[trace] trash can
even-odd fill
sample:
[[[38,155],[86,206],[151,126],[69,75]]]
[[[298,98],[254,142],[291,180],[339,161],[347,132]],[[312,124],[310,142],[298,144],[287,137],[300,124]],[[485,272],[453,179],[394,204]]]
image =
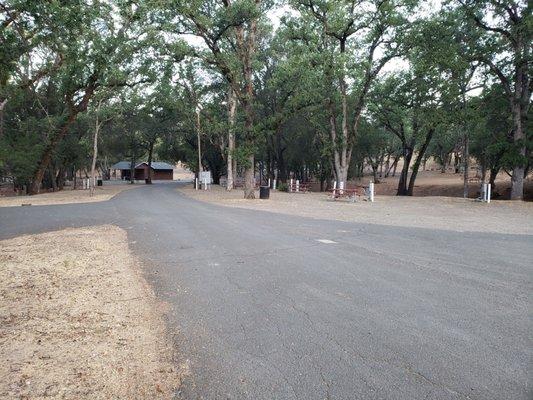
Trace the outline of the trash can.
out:
[[[269,199],[270,187],[268,186],[261,186],[260,189],[260,199]]]
[[[103,186],[103,180],[101,179],[97,179],[97,186]]]

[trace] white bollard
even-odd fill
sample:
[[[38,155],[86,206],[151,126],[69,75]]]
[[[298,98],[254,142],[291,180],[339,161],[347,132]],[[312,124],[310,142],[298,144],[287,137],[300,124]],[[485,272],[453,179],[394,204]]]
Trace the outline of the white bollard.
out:
[[[289,192],[292,192],[293,183],[293,179],[291,177],[290,181]]]
[[[195,178],[195,190],[199,190],[199,185],[198,178]]]
[[[207,184],[208,186],[207,182],[207,178],[204,178],[204,189],[206,192],[208,188]]]
[[[273,185],[272,189],[275,190],[276,190],[276,187],[277,181],[275,178],[273,181]]]
[[[268,182],[268,186],[270,189],[271,185],[271,180],[269,177]]]
[[[335,191],[337,188],[337,181],[334,181],[333,184],[333,190]]]
[[[486,202],[489,203],[490,203],[491,199],[491,184],[488,184],[487,187]]]
[[[296,180],[296,192],[299,192],[299,180]]]
[[[375,183],[371,182],[369,184],[369,198],[370,202],[374,202],[374,184]]]

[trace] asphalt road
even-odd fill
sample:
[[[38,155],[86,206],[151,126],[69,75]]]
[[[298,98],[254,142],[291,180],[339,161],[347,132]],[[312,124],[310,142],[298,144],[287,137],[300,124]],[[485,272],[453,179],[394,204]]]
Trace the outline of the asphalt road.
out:
[[[168,322],[180,356],[179,362],[189,365],[190,372],[176,398],[183,399],[424,399],[531,399],[532,327],[533,236],[471,233],[316,220],[234,208],[226,208],[194,201],[178,193],[174,184],[160,184],[127,191],[108,202],[73,205],[0,208],[0,238],[67,227],[110,223],[125,228],[136,255],[144,262],[147,277],[161,299],[169,304]]]

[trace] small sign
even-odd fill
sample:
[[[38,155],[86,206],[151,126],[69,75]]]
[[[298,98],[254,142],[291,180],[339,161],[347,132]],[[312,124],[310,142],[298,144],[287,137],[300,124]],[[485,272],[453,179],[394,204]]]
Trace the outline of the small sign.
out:
[[[210,171],[201,171],[200,174],[200,183],[203,184],[206,182],[209,184],[212,184],[212,180],[211,173]]]

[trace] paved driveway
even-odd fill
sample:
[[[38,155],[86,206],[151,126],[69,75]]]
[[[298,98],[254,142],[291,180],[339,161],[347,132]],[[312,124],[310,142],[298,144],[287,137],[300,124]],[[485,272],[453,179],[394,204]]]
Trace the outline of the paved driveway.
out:
[[[526,399],[532,396],[530,383],[532,362],[531,301],[533,274],[533,236],[468,233],[314,220],[255,211],[223,207],[197,202],[178,193],[174,184],[160,184],[127,191],[108,202],[76,205],[0,208],[0,238],[67,227],[111,223],[126,228],[132,248],[145,264],[147,277],[162,300],[170,304],[168,320],[182,362],[189,365],[190,373],[177,397],[185,399]]]

